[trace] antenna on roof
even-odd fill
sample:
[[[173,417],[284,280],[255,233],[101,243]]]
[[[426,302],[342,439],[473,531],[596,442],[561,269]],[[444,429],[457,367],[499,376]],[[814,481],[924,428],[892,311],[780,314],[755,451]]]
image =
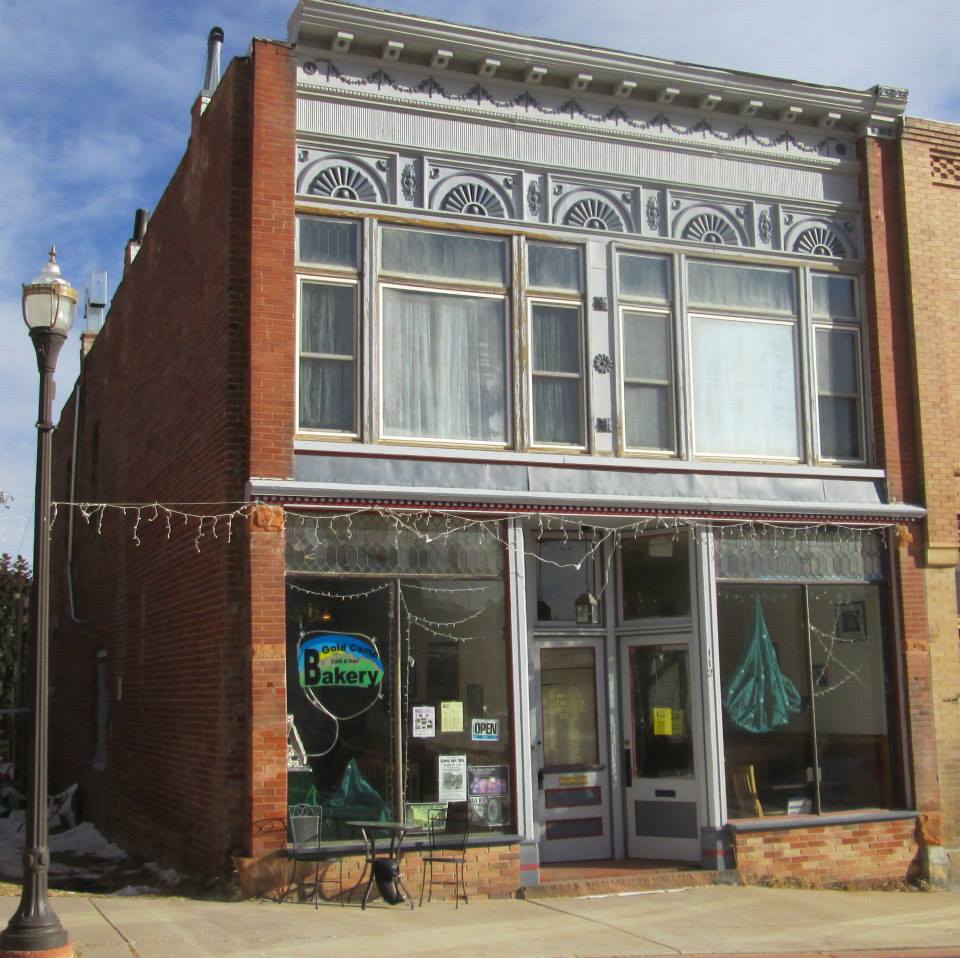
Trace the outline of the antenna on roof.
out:
[[[207,54],[203,88],[200,93],[202,97],[211,97],[219,84],[221,65],[221,51],[224,38],[224,33],[221,27],[215,26],[210,30],[207,43]]]

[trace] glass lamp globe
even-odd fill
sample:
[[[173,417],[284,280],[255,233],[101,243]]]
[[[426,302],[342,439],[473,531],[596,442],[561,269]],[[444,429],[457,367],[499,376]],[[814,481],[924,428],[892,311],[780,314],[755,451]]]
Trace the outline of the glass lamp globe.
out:
[[[30,330],[47,330],[65,336],[73,325],[77,311],[78,293],[62,276],[56,260],[56,249],[51,247],[49,260],[38,275],[28,284],[23,285],[23,314],[25,322]]]

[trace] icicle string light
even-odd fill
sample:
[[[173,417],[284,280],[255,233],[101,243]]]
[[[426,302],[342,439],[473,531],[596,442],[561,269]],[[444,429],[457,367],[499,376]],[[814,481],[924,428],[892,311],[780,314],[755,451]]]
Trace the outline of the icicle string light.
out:
[[[544,554],[534,545],[523,553],[541,564],[580,571],[586,561],[606,555],[608,565],[616,549],[626,537],[636,539],[648,533],[668,533],[676,539],[684,532],[696,534],[710,530],[720,544],[732,539],[753,541],[765,539],[775,558],[790,554],[802,559],[802,547],[817,545],[827,533],[841,543],[860,543],[865,536],[896,526],[895,522],[792,521],[781,519],[647,515],[620,520],[608,515],[576,516],[550,512],[503,511],[479,516],[441,509],[399,509],[377,505],[323,512],[282,507],[288,528],[295,525],[311,536],[316,550],[331,540],[349,544],[355,539],[355,520],[373,515],[392,528],[393,547],[398,550],[404,536],[428,546],[439,546],[470,533],[506,548],[505,520],[520,519],[532,524],[535,539],[554,538],[565,543],[583,543],[583,551],[568,563]],[[189,530],[197,553],[205,540],[221,541],[225,525],[227,544],[233,541],[234,522],[249,518],[254,509],[268,504],[257,501],[238,503],[159,503],[53,502],[51,513],[51,530],[61,509],[76,509],[87,525],[102,535],[108,515],[116,515],[129,526],[132,543],[139,548],[143,543],[143,527],[161,521],[167,540],[172,540],[178,528]],[[219,506],[221,511],[201,511],[203,506]],[[609,568],[604,578],[604,587],[609,579]]]
[[[157,502],[142,504],[117,503],[65,502],[52,502],[51,532],[61,509],[76,509],[88,526],[95,529],[98,535],[103,535],[104,521],[109,513],[119,513],[120,518],[129,520],[132,543],[139,548],[142,544],[142,526],[162,520],[167,540],[172,540],[175,531],[174,522],[192,529],[194,549],[201,552],[201,542],[206,538],[221,540],[222,526],[226,524],[226,541],[231,544],[233,536],[233,524],[236,520],[248,518],[252,510],[261,504],[257,502],[245,502],[225,512],[208,513],[178,508],[179,504],[164,504]],[[190,503],[195,507],[206,505],[235,505],[216,503]]]

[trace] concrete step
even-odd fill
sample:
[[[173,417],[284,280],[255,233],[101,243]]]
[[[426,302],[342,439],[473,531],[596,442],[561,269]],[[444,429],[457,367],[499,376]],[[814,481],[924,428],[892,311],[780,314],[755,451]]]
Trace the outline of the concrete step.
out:
[[[522,888],[519,896],[528,899],[542,899],[624,894],[675,889],[721,883],[734,885],[740,881],[736,872],[729,871],[721,872],[687,868],[654,868],[650,869],[630,869],[616,874],[612,868],[609,874],[591,875],[589,870],[582,875],[571,874],[567,877],[548,876],[546,882],[541,875],[541,883]]]

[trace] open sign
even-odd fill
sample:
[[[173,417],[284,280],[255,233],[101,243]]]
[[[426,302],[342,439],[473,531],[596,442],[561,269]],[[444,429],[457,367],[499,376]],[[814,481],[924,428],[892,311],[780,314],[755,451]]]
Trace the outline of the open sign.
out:
[[[471,739],[474,741],[497,741],[499,737],[499,719],[475,718],[471,722]]]

